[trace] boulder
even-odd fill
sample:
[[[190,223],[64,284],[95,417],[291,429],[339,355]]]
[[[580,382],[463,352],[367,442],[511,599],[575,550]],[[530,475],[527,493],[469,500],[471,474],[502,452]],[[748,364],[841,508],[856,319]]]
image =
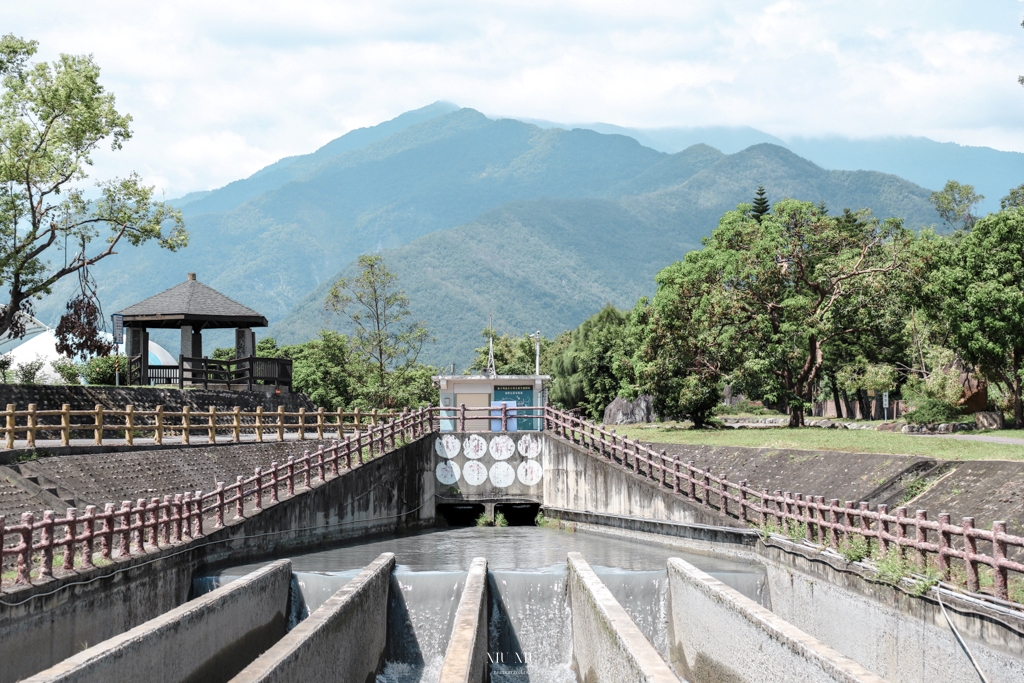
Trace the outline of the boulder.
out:
[[[973,413],[975,428],[980,430],[995,429],[1002,429],[1004,426],[1003,414],[999,411],[987,412],[986,411]]]
[[[605,409],[603,419],[604,424],[624,424],[647,423],[653,422],[654,418],[653,403],[653,397],[648,395],[640,395],[632,402],[620,397],[613,400]]]

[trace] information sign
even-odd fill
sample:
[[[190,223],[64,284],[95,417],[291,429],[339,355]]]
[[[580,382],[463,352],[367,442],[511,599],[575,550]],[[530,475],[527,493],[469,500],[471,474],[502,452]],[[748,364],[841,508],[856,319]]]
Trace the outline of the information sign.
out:
[[[522,408],[534,406],[534,393],[532,385],[498,385],[494,387],[493,402],[514,401],[519,410],[517,412],[517,429],[529,431],[537,429],[537,420],[523,417],[535,413],[529,410],[522,410]]]
[[[119,314],[112,314],[113,332],[113,336],[115,343],[119,344],[123,343],[123,315]]]

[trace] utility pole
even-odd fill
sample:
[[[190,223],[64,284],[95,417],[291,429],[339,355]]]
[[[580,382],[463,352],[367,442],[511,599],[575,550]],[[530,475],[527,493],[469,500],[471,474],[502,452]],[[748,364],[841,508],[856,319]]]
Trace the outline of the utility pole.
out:
[[[537,330],[534,334],[529,335],[531,339],[535,339],[536,344],[535,349],[535,374],[539,376],[540,374],[540,346],[541,332]]]

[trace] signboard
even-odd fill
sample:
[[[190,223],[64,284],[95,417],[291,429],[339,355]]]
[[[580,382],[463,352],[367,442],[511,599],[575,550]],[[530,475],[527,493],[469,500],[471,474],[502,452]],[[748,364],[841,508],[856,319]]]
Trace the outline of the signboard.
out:
[[[495,385],[492,401],[497,402],[507,401],[515,404],[519,409],[517,413],[517,429],[522,430],[536,430],[538,427],[535,419],[525,418],[521,416],[532,414],[530,410],[522,411],[523,407],[535,406],[533,385]]]
[[[113,336],[115,343],[120,344],[122,343],[123,333],[123,315],[117,314],[112,314],[113,332]]]
[[[888,408],[889,406],[889,396],[888,392],[883,392],[882,397],[882,403],[884,408]]]

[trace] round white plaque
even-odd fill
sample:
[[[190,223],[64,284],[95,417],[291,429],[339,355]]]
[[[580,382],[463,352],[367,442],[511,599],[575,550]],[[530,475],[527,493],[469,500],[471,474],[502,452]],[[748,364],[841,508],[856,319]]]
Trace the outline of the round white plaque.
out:
[[[465,440],[464,449],[466,457],[470,459],[480,459],[487,451],[487,443],[481,436],[474,434]]]
[[[493,458],[499,461],[506,460],[512,456],[516,450],[516,445],[510,437],[506,435],[500,435],[493,438],[489,445],[489,450]]]
[[[487,467],[477,460],[470,460],[464,465],[463,472],[463,477],[468,485],[477,486],[486,482],[488,475]]]
[[[540,454],[541,446],[539,438],[530,434],[525,434],[520,439],[518,445],[519,453],[523,456],[529,458],[535,458]]]
[[[436,476],[439,482],[445,485],[454,485],[458,480],[460,476],[460,469],[458,464],[450,460],[446,460],[439,463],[436,468]]]
[[[516,476],[515,470],[506,462],[497,462],[491,468],[489,474],[490,481],[496,487],[501,488],[505,488],[514,483]]]
[[[543,469],[540,463],[535,460],[526,460],[519,465],[517,474],[520,482],[528,486],[532,486],[540,482],[543,474]]]

